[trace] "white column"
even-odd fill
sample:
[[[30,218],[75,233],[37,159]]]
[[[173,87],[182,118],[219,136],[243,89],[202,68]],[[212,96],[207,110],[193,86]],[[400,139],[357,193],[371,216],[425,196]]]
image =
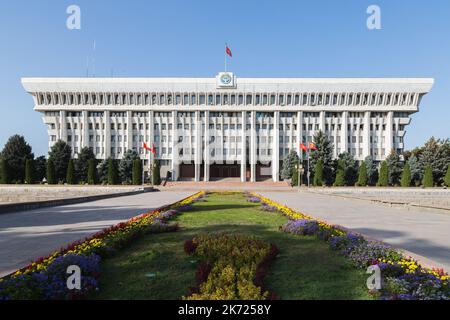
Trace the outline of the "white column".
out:
[[[105,159],[109,158],[111,155],[111,132],[110,111],[106,111],[105,110],[104,115],[103,123],[105,127],[103,131],[104,140],[103,143],[105,153]]]
[[[126,147],[126,149],[129,150],[133,148],[133,137],[132,118],[132,111],[127,111],[127,128],[126,132],[127,136],[127,140],[125,144],[124,144]],[[123,149],[123,153],[127,152],[124,150]]]
[[[66,111],[60,111],[60,119],[59,123],[60,127],[59,138],[60,139],[66,142],[67,142],[67,126]]]
[[[82,110],[82,123],[83,127],[82,134],[82,138],[81,136],[82,142],[81,146],[82,148],[90,146],[89,145],[89,135],[88,116],[88,111],[84,110],[83,112]]]
[[[386,131],[385,136],[386,143],[385,148],[385,157],[387,157],[391,152],[393,148],[393,136],[394,138],[393,131],[393,113],[391,110],[387,115]]]
[[[149,111],[149,126],[148,135],[149,133],[148,139],[149,147],[151,147],[152,149],[154,142],[154,113],[153,111]],[[150,161],[151,155],[149,154],[147,155],[146,156],[147,160],[149,160]],[[150,162],[148,168],[150,169],[152,164]],[[161,151],[162,146],[156,146],[155,144],[155,147],[159,147]],[[145,150],[144,149],[144,154],[148,153]],[[153,162],[156,159],[152,159]],[[147,137],[145,139],[147,142]]]
[[[246,156],[246,125],[247,123],[246,118],[247,114],[245,110],[241,113],[242,121],[242,128],[241,137],[242,141],[241,146],[241,182],[246,182],[246,173],[247,175],[246,165],[247,161]]]
[[[279,142],[280,132],[279,128],[280,122],[280,116],[279,111],[275,111],[274,114],[274,127],[272,149],[272,177],[274,182],[278,182],[279,180],[279,161],[280,157],[279,152]]]
[[[325,111],[321,111],[320,113],[319,122],[319,126],[320,132],[321,130],[324,134],[325,132]]]
[[[178,145],[177,124],[177,111],[172,111],[173,134],[172,147],[172,159],[171,163],[172,179],[174,181],[178,180],[179,160],[178,157]]]
[[[303,130],[303,125],[302,127],[303,122],[302,117],[303,119],[303,112],[299,111],[297,114],[297,153],[300,159],[303,159],[303,152],[300,147],[300,144],[302,144]]]
[[[342,112],[341,131],[341,149],[340,153],[347,152],[348,150],[348,113],[349,112],[345,111],[343,112]]]
[[[209,111],[205,111],[205,126],[204,141],[205,145],[204,150],[204,181],[207,182],[210,180],[210,175],[209,171],[210,167],[210,150],[209,146],[210,140],[209,119]]]
[[[370,137],[371,132],[370,127],[371,111],[366,111],[368,112],[365,112],[364,122],[363,141],[363,160],[370,155],[371,148]]]
[[[256,147],[256,113],[255,111],[251,111],[251,120],[250,118],[251,124],[250,147],[250,157],[251,177],[250,182],[256,182],[256,166],[257,162]]]
[[[201,171],[200,173],[201,167],[201,156],[202,152],[201,139],[201,127],[200,112],[196,110],[195,115],[195,132],[194,130],[195,138],[195,149],[194,147],[195,152],[194,159],[195,177],[195,181],[198,182],[200,181]]]

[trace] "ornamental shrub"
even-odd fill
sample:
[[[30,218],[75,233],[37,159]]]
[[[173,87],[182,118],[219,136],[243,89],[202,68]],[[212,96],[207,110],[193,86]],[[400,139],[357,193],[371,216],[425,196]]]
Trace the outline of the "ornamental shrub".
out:
[[[52,159],[49,159],[47,162],[47,183],[51,185],[57,183],[55,175],[55,167]]]
[[[343,186],[345,186],[345,170],[343,166],[343,163],[340,159],[338,162],[338,167],[337,169],[335,181],[333,185],[336,187]]]
[[[298,186],[299,184],[299,178],[298,180],[299,176],[298,169],[294,167],[292,170],[291,185],[291,186],[295,187],[293,186]]]
[[[444,185],[448,187],[450,187],[450,165],[449,163],[448,168],[446,174],[444,178]]]
[[[385,161],[383,161],[379,170],[379,177],[377,185],[383,187],[388,186],[388,169],[387,162]]]
[[[10,183],[9,172],[9,167],[7,162],[5,159],[1,158],[0,161],[0,169],[1,171],[0,176],[1,180],[0,183],[3,184],[8,184]]]
[[[108,184],[110,185],[114,185],[118,184],[118,173],[115,161],[111,158],[109,158],[108,161]]]
[[[282,230],[285,232],[299,235],[310,236],[314,236],[318,234],[320,229],[319,223],[317,221],[313,220],[302,219],[300,220],[292,220],[288,222],[283,226],[282,225]]]
[[[324,171],[324,163],[322,159],[319,159],[315,167],[314,173],[314,177],[313,182],[314,186],[323,186],[324,182],[323,169]]]
[[[434,186],[433,177],[433,172],[431,167],[430,166],[426,166],[425,169],[424,176],[422,181],[422,185],[425,187],[432,187]]]
[[[66,182],[67,184],[72,185],[75,183],[74,176],[74,164],[73,159],[70,159],[67,167]]]
[[[408,163],[406,163],[403,170],[401,178],[401,186],[404,187],[410,187],[411,185],[411,172],[410,167]]]
[[[359,173],[359,175],[357,183],[358,186],[367,186],[368,184],[367,168],[365,163],[363,161],[360,166]]]
[[[27,159],[25,165],[25,183],[28,184],[34,184],[35,180],[35,173],[34,160],[30,159]]]
[[[136,159],[136,160],[133,161],[132,170],[132,181],[133,185],[141,185],[142,183],[142,171],[141,160]]]
[[[89,159],[88,162],[88,168],[87,177],[87,181],[89,185],[95,185],[96,183],[96,163],[95,159]]]

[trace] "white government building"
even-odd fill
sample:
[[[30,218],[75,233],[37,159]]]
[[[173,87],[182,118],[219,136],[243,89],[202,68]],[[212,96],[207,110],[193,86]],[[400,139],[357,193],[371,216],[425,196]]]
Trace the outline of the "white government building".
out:
[[[121,158],[125,151],[131,149],[137,151],[143,159],[149,159],[149,152],[143,149],[143,143],[155,144],[162,169],[162,177],[170,169],[174,179],[205,181],[227,177],[240,177],[242,181],[254,181],[271,178],[278,182],[281,163],[290,150],[296,150],[300,155],[300,143],[308,143],[319,129],[326,133],[333,143],[335,157],[344,152],[350,152],[360,161],[371,155],[377,161],[383,161],[392,150],[403,152],[406,126],[411,122],[410,116],[418,111],[422,97],[431,90],[435,80],[427,78],[239,78],[230,72],[221,72],[214,78],[22,78],[22,85],[33,96],[36,111],[41,112],[48,128],[49,148],[60,139],[71,145],[74,156],[84,147],[92,148],[98,159]]]

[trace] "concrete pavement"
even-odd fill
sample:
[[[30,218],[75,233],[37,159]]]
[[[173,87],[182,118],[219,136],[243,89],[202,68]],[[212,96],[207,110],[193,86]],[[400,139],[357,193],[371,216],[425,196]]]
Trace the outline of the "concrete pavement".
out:
[[[405,249],[421,260],[425,265],[432,264],[436,267],[443,267],[446,271],[450,271],[450,216],[447,211],[441,213],[419,208],[407,208],[389,207],[364,200],[346,199],[333,196],[312,193],[307,191],[301,191],[296,193],[261,192],[262,195],[296,210],[333,224],[337,224],[390,244],[398,248]]]
[[[175,202],[191,195],[193,192],[181,192],[154,192],[71,205],[40,209],[29,211],[0,215],[0,277],[8,274],[25,266],[37,258],[45,256],[70,243],[95,233],[100,230],[156,208]]]

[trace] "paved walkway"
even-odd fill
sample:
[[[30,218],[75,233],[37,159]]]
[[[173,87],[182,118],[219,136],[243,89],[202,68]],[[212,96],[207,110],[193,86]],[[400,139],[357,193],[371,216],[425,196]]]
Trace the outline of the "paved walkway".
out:
[[[38,209],[37,210],[0,215],[0,277],[8,274],[27,265],[31,261],[51,253],[67,244],[95,233],[100,230],[156,208],[178,201],[192,194],[192,192],[154,192],[78,204],[57,207]]]
[[[427,259],[420,259],[425,265],[432,264],[437,267],[444,267],[445,271],[450,271],[450,214],[415,208],[403,208],[389,207],[364,200],[345,199],[333,196],[316,194],[305,191],[295,193],[261,192],[262,195],[301,212],[334,224],[338,224],[366,235],[373,238],[381,240],[396,247],[404,249],[420,257],[424,257]]]

